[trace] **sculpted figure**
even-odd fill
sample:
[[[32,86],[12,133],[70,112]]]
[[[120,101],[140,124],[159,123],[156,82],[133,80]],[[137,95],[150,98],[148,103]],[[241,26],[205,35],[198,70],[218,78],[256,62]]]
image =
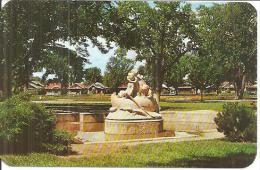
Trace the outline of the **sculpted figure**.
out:
[[[153,98],[152,92],[150,88],[143,79],[143,76],[134,71],[130,71],[132,72],[129,72],[127,78],[128,82],[127,89],[125,90],[120,91],[117,96],[115,93],[111,95],[111,99],[112,107],[110,108],[110,112],[108,116],[106,117],[109,119],[138,119],[157,118],[161,118],[161,114],[154,112],[158,109],[158,105]]]
[[[134,97],[136,96],[138,91],[139,91],[139,85],[138,80],[136,76],[137,73],[133,70],[132,71],[128,73],[127,80],[129,81],[127,85],[127,88],[124,92],[123,90],[119,92],[118,97],[125,97],[130,96]]]
[[[143,79],[143,76],[139,74],[137,76],[139,87],[138,95],[143,96],[149,96],[147,97],[152,98],[152,92],[150,88]]]

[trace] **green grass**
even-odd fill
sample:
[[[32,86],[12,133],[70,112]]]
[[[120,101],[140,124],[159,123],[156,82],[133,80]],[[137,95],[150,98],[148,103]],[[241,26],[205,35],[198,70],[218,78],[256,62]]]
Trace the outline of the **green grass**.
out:
[[[174,103],[166,102],[160,102],[160,107],[161,105],[162,110],[214,110],[221,111],[225,102],[178,102]],[[256,110],[256,106],[251,102],[245,101],[240,101],[239,103],[244,105],[248,107],[250,107]]]
[[[187,95],[181,94],[180,94],[176,96],[161,96],[161,101],[167,102],[182,101],[199,101],[201,100],[201,96],[199,95],[185,94]],[[234,100],[236,97],[234,93],[223,93],[218,95],[216,94],[207,94],[203,95],[203,100]],[[244,99],[247,100],[252,100],[256,99],[256,95],[250,95],[246,93],[245,92],[243,100]]]
[[[65,166],[94,167],[246,167],[254,160],[256,152],[256,144],[250,143],[234,143],[226,141],[213,140],[211,141],[198,141],[188,142],[170,143],[146,144],[135,146],[121,148],[119,151],[105,155],[100,155],[94,156],[66,158],[48,154],[30,154],[26,156],[16,156],[12,155],[0,157],[9,165],[14,166]]]

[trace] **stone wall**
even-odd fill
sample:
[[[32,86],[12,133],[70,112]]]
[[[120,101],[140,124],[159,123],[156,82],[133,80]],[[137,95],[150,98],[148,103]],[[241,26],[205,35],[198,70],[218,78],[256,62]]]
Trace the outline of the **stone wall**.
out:
[[[79,131],[80,127],[79,118],[79,114],[76,112],[70,112],[60,111],[55,113],[56,117],[56,128],[62,130],[68,131],[71,132],[75,132]]]
[[[75,112],[57,111],[55,112],[56,118],[56,128],[62,130],[64,130],[70,132],[75,132],[79,131],[86,132],[90,132],[103,131],[104,129],[104,124],[105,114],[100,114],[84,112],[84,113]]]
[[[164,130],[184,131],[191,132],[205,132],[211,130],[216,130],[216,125],[214,121],[215,116],[218,112],[213,110],[197,110],[193,111],[162,111],[160,112],[164,121],[163,126]]]

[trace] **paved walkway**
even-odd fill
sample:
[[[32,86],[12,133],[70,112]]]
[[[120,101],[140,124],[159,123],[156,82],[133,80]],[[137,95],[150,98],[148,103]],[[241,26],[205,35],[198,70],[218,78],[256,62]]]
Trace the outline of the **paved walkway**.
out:
[[[221,133],[220,133],[215,130],[211,130],[211,131],[206,132],[199,134],[201,135],[192,134],[184,132],[176,132],[176,135],[172,137],[148,138],[144,139],[120,140],[116,141],[105,141],[99,140],[95,141],[87,142],[83,144],[73,144],[72,146],[72,150],[78,154],[81,155],[85,155],[92,154],[90,155],[97,154],[101,154],[99,153],[105,154],[113,152],[119,149],[121,149],[127,146],[130,146],[142,144],[157,143],[174,142],[191,141],[206,140],[219,139],[224,137],[225,136]],[[97,135],[104,136],[100,133],[104,133],[102,132],[96,132]],[[93,133],[92,131],[92,135],[93,137]]]

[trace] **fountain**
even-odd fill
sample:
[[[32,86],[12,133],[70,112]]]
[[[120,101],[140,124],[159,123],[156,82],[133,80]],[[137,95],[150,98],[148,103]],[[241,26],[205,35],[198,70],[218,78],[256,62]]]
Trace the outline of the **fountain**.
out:
[[[163,121],[162,117],[158,112],[159,108],[158,104],[155,100],[152,93],[150,88],[143,79],[143,76],[134,71],[128,73],[127,79],[128,81],[127,89],[121,91],[117,94],[111,94],[111,102],[112,106],[108,115],[105,120],[105,126],[104,130],[107,141],[108,140],[129,139],[148,138],[164,136],[167,134],[163,132]]]
[[[214,119],[217,112],[209,110],[181,111],[161,111],[159,114],[159,106],[153,96],[151,89],[143,79],[143,76],[134,71],[128,73],[127,79],[128,81],[127,89],[119,92],[118,94],[114,93],[111,96],[111,107],[108,114],[103,111],[94,112],[85,110],[82,112],[61,112],[57,113],[57,123],[55,127],[69,131],[76,132],[75,140],[77,144],[72,145],[75,152],[84,154],[89,152],[89,147],[94,147],[109,146],[114,143],[127,144],[153,143],[162,142],[169,142],[193,140],[200,139],[202,135],[206,139],[217,138],[222,137],[216,130]]]

